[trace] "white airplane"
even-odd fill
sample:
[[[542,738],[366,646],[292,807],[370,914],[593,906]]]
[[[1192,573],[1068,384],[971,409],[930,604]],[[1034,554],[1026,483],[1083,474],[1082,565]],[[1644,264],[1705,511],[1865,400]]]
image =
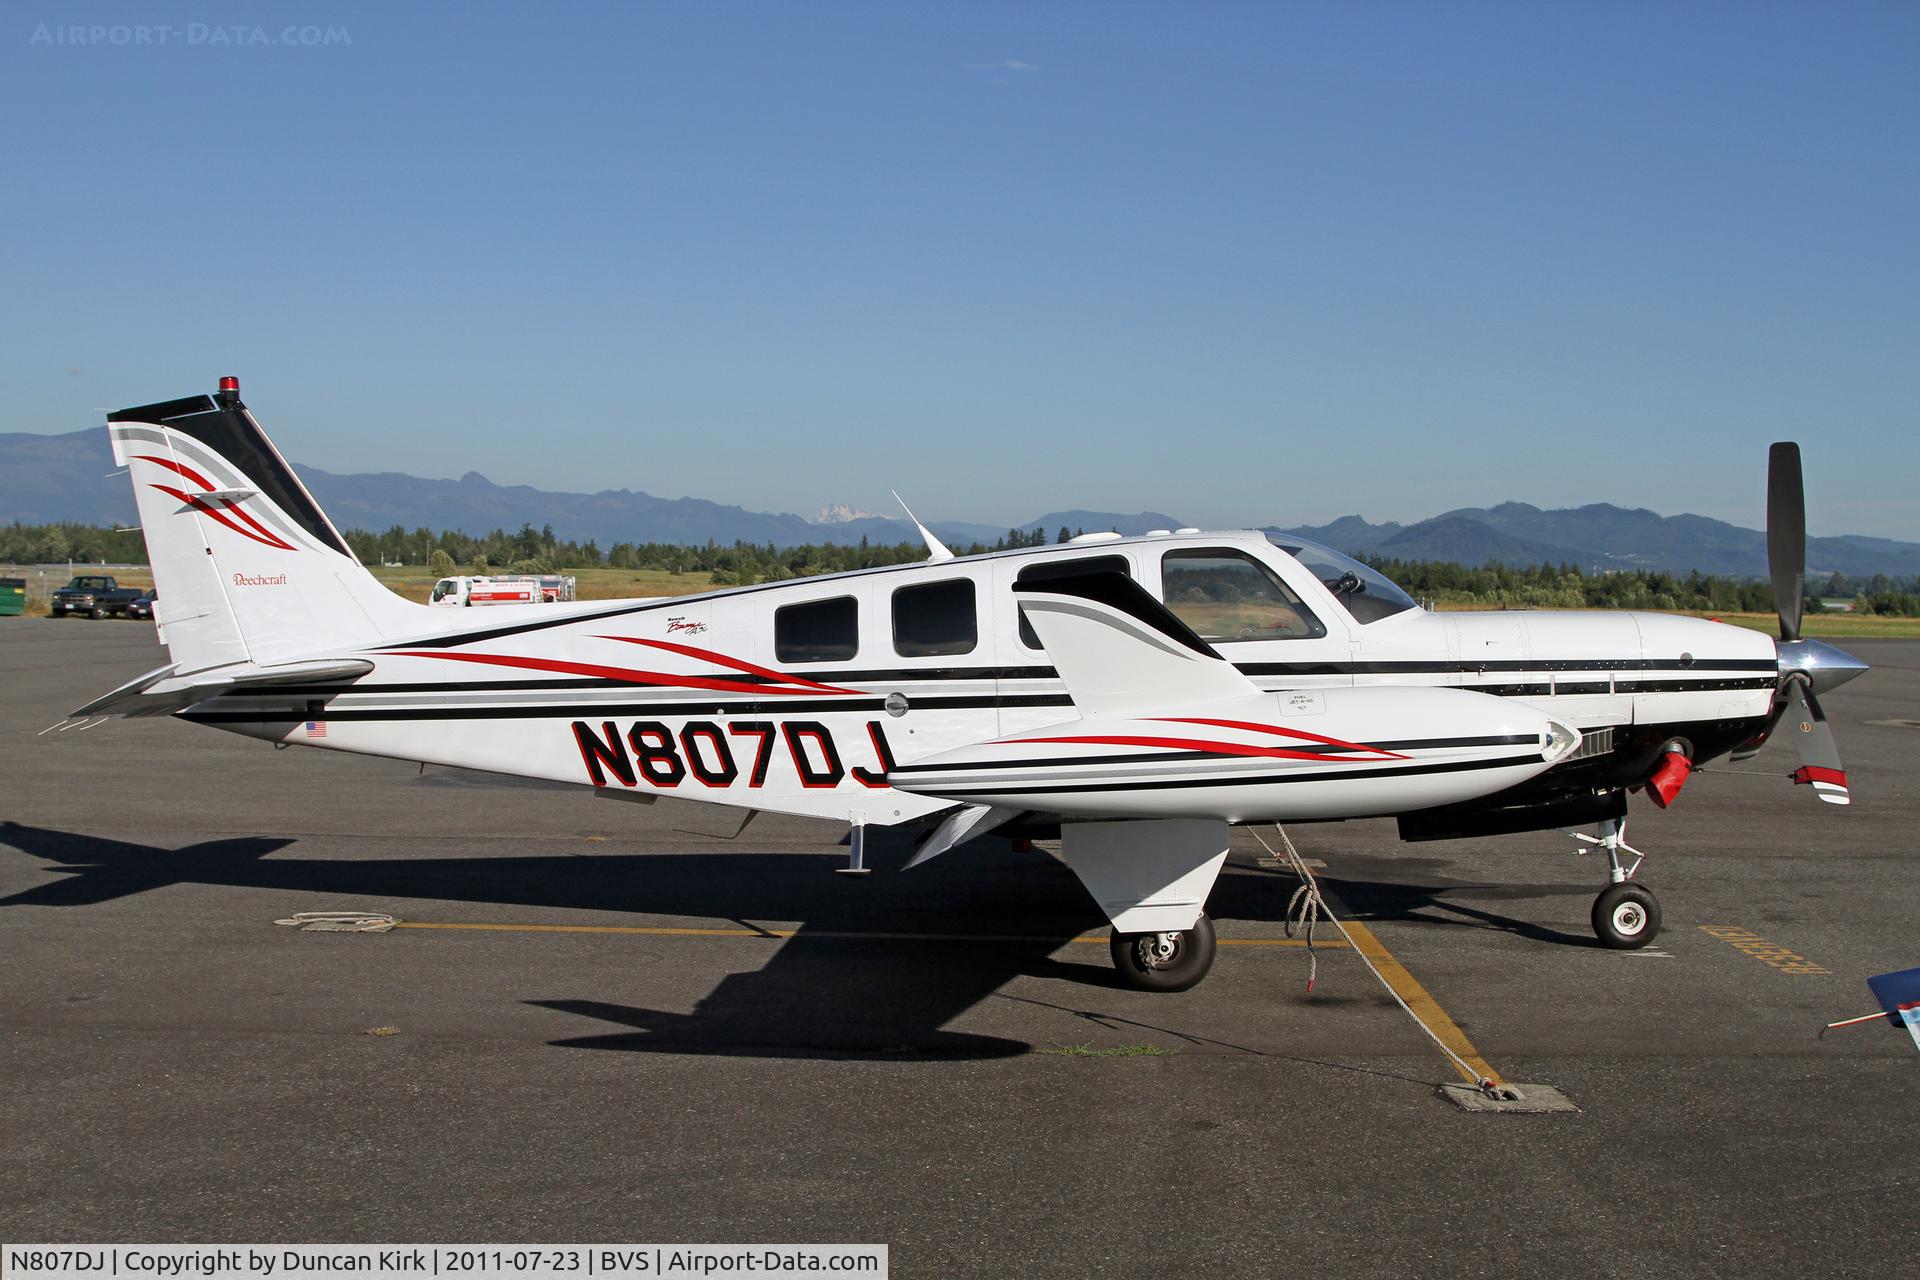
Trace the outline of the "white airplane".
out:
[[[1830,803],[1847,803],[1846,780],[1816,696],[1866,669],[1839,649],[1798,638],[1804,532],[1797,447],[1773,447],[1768,532],[1783,638],[1692,618],[1618,611],[1430,613],[1365,564],[1292,536],[1185,529],[956,558],[927,531],[928,561],[683,597],[449,610],[403,601],[369,574],[240,401],[237,379],[221,378],[219,392],[111,413],[114,457],[130,470],[160,600],[158,629],[172,661],[78,710],[74,715],[167,715],[270,741],[585,784],[605,795],[648,801],[664,796],[848,822],[851,872],[862,872],[866,826],[925,825],[910,867],[992,829],[1020,838],[1059,833],[1064,859],[1112,922],[1115,966],[1140,989],[1185,990],[1206,976],[1216,945],[1204,908],[1236,824],[1397,816],[1402,839],[1423,840],[1599,824],[1611,882],[1593,906],[1595,933],[1614,948],[1645,946],[1660,927],[1657,900],[1632,878],[1641,856],[1621,839],[1629,789],[1667,806],[1701,760],[1756,750],[1786,712],[1804,763],[1794,776]]]

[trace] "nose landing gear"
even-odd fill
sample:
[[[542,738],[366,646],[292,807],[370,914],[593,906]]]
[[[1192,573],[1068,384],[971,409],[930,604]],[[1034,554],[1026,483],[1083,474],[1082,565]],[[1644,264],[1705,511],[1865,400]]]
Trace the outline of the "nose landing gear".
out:
[[[1661,921],[1660,905],[1650,889],[1630,881],[1646,855],[1625,842],[1625,819],[1609,819],[1601,822],[1599,837],[1579,832],[1571,833],[1578,841],[1604,849],[1608,858],[1611,884],[1596,897],[1591,914],[1592,928],[1602,944],[1612,949],[1631,950],[1647,946],[1659,932]],[[1632,864],[1622,867],[1622,851],[1633,856]]]

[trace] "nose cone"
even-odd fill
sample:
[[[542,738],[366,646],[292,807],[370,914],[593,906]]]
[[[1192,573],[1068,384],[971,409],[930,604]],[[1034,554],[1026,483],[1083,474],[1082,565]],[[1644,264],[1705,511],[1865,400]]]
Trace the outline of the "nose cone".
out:
[[[1868,670],[1868,664],[1841,649],[1817,640],[1803,639],[1795,641],[1781,641],[1777,643],[1781,673],[1801,672],[1807,675],[1816,694],[1824,693],[1843,684]]]
[[[1555,763],[1573,753],[1582,742],[1583,736],[1578,730],[1560,721],[1549,719],[1544,736],[1542,755],[1550,763]]]

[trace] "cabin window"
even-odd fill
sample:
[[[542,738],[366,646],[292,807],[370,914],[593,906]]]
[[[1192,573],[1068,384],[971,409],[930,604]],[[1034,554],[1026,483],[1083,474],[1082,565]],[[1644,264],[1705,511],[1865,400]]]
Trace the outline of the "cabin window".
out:
[[[774,614],[776,658],[784,664],[851,660],[858,652],[858,607],[854,597],[839,597],[778,608]]]
[[[892,595],[894,649],[899,656],[914,657],[966,654],[977,648],[978,630],[975,583],[969,577],[898,588]]]
[[[1115,572],[1131,577],[1131,567],[1127,557],[1116,555],[1065,559],[1049,559],[1030,565],[1019,572],[1016,581],[1025,582],[1106,572]],[[1021,642],[1029,649],[1040,651],[1043,647],[1022,610],[1019,615],[1019,634]]]
[[[1168,608],[1205,640],[1221,642],[1321,637],[1327,633],[1324,625],[1270,568],[1237,549],[1170,550],[1162,559],[1163,597]]]

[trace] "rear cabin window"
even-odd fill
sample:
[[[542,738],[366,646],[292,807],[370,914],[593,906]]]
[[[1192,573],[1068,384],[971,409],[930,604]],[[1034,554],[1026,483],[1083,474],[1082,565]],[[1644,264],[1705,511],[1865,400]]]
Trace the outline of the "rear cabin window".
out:
[[[839,597],[830,599],[787,606],[776,610],[774,622],[776,658],[784,664],[851,660],[858,652],[858,607],[854,597]]]
[[[1220,642],[1322,637],[1327,633],[1323,624],[1268,567],[1236,549],[1201,549],[1169,551],[1162,559],[1163,597],[1168,608],[1205,640]]]
[[[906,658],[971,653],[979,643],[975,584],[970,577],[898,588],[892,595],[892,621],[895,653]]]
[[[1114,555],[1059,560],[1051,559],[1034,564],[1020,571],[1015,581],[1025,582],[1105,572],[1115,572],[1131,577],[1131,567],[1127,557]],[[1029,649],[1040,651],[1043,647],[1022,610],[1019,621],[1019,635],[1022,643]]]

